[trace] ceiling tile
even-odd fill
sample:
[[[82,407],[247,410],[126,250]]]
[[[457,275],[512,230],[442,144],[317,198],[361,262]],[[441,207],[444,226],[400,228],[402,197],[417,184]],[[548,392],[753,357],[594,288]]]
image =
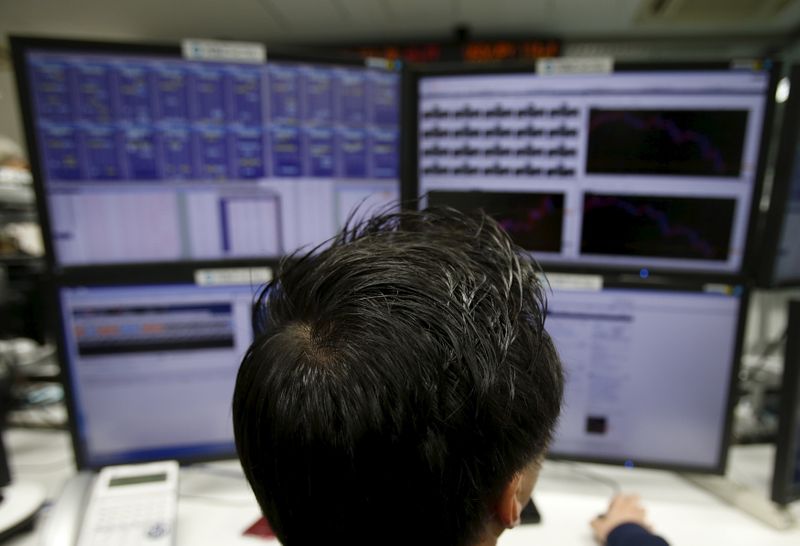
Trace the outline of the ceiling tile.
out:
[[[0,19],[0,33],[31,33],[58,36],[81,36],[97,38],[141,38],[173,41],[187,37],[225,37],[241,39],[265,39],[273,32],[281,30],[281,26],[272,20],[256,0],[226,0],[224,10],[218,0],[178,0],[170,2],[159,0],[140,0],[128,2],[115,2],[111,8],[104,0],[77,0],[69,1],[47,0],[29,0],[25,2],[12,2],[3,0],[0,5],[3,15]]]
[[[517,0],[496,0],[489,2],[478,0],[460,0],[459,19],[468,23],[475,37],[499,37],[503,35],[532,35],[544,32],[548,25],[547,20],[547,2],[521,2]]]
[[[453,15],[453,3],[449,0],[381,0],[388,5],[396,21],[401,22],[408,22],[421,23],[424,21],[434,19],[452,21]]]
[[[370,42],[424,39],[448,39],[458,24],[471,26],[474,37],[557,35],[569,40],[590,37],[621,39],[640,36],[696,36],[701,37],[764,34],[789,34],[800,22],[800,0],[794,0],[778,17],[762,22],[750,21],[734,25],[717,22],[706,23],[642,24],[634,21],[641,0],[275,0],[0,0],[0,34],[19,33],[60,36],[175,41],[183,37],[221,38],[302,44]]]

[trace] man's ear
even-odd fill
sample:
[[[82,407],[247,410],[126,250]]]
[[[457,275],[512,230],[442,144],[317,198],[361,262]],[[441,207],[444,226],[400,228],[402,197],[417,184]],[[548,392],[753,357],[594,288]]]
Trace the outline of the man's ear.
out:
[[[497,502],[495,509],[495,514],[500,524],[505,528],[512,528],[520,525],[520,516],[524,506],[522,499],[526,494],[522,491],[524,478],[523,473],[516,473],[502,490]],[[524,498],[526,504],[528,499]]]

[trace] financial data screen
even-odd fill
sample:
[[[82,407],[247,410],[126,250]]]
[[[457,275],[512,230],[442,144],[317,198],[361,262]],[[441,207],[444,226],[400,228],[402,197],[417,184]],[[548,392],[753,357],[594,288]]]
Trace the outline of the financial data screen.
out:
[[[768,71],[619,72],[602,75],[553,75],[517,74],[421,77],[418,84],[418,174],[420,195],[427,195],[426,204],[470,210],[481,209],[496,217],[518,244],[549,264],[735,273],[741,271],[754,195],[770,77]]]
[[[231,456],[235,454],[231,416],[231,402],[238,366],[252,341],[251,310],[257,288],[249,286],[204,286],[174,285],[115,287],[73,287],[60,289],[68,372],[71,378],[77,430],[88,467],[93,467],[158,459],[181,459]]]
[[[552,453],[561,457],[664,466],[714,469],[719,464],[723,444],[730,384],[734,367],[740,302],[736,287],[728,293],[685,292],[633,289],[609,289],[596,290],[555,288],[550,298],[546,326],[560,354],[567,376],[564,407],[551,449]]]
[[[165,261],[183,261],[282,256],[302,246],[320,244],[333,235],[354,206],[362,203],[366,211],[398,200],[399,73],[361,67],[272,61],[262,65],[188,61],[181,58],[27,50],[26,58],[33,122],[47,204],[55,258],[60,266]]]

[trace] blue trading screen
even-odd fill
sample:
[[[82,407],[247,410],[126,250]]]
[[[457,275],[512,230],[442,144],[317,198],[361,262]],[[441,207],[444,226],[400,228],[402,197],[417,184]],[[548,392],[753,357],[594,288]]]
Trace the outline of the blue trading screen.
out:
[[[272,62],[256,65],[189,61],[178,58],[28,50],[26,59],[34,128],[46,196],[55,258],[60,266],[118,263],[283,256],[301,246],[318,244],[332,236],[354,206],[361,203],[365,211],[398,200],[399,98],[399,73],[377,69],[304,63]]]

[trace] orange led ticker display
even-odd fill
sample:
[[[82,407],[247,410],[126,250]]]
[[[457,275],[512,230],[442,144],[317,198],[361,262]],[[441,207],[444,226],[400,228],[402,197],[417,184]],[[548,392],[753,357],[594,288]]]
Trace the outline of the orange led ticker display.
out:
[[[561,41],[555,39],[535,40],[504,40],[467,42],[463,44],[452,44],[430,43],[358,47],[351,49],[364,57],[378,57],[393,60],[402,60],[409,63],[464,62],[474,63],[546,58],[559,56],[561,52]]]

